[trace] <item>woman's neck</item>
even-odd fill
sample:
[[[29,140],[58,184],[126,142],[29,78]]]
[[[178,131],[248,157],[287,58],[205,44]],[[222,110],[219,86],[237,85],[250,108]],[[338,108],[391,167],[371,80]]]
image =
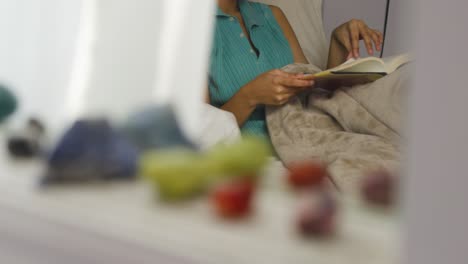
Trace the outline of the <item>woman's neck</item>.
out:
[[[218,0],[218,7],[225,13],[229,15],[234,15],[238,13],[238,0]]]

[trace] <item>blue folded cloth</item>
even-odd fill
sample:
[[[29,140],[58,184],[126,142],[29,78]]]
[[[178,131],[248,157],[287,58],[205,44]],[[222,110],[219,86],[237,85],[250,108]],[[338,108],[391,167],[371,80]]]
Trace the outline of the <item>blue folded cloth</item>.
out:
[[[135,177],[137,173],[137,165],[139,156],[136,148],[110,126],[106,120],[81,120],[74,123],[70,129],[66,132],[48,158],[48,170],[42,181],[43,184],[53,183],[57,182],[98,180],[113,179],[130,179]]]
[[[185,136],[178,123],[173,109],[167,105],[162,106],[152,106],[131,115],[122,129],[126,136],[142,151],[180,147],[192,149],[197,149],[196,145]]]

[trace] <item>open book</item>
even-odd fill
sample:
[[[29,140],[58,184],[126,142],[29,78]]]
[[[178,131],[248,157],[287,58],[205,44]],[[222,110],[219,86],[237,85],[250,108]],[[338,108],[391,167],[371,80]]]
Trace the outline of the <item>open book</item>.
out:
[[[393,72],[402,66],[410,62],[410,56],[407,54],[397,56],[389,57],[381,59],[376,57],[370,57],[359,59],[351,59],[336,67],[328,70],[313,74],[306,74],[304,79],[314,79],[316,82],[316,86],[319,86],[323,88],[332,88],[342,86],[350,86],[358,84],[362,84],[375,81]]]

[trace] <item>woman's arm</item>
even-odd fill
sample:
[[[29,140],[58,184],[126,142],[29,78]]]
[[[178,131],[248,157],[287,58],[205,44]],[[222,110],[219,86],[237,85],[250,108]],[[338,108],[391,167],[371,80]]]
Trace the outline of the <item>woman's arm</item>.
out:
[[[290,98],[299,92],[309,88],[314,85],[314,81],[301,79],[301,74],[292,74],[279,70],[273,70],[260,75],[255,79],[244,86],[224,105],[220,108],[234,114],[239,125],[242,126],[259,104],[260,105],[282,105],[289,101]]]
[[[332,37],[330,44],[329,52],[328,57],[327,69],[330,69],[335,67],[343,63],[348,59],[350,58],[349,53],[346,48],[339,43],[336,39]]]
[[[221,107],[221,109],[229,112],[233,113],[236,118],[237,122],[240,126],[245,123],[245,122],[255,109],[256,105],[252,100],[250,95],[246,92],[250,88],[242,87],[226,104]],[[207,86],[205,98],[205,103],[210,105],[211,101],[209,87]]]
[[[308,63],[307,59],[304,54],[296,35],[282,10],[278,7],[274,6],[270,6],[271,9],[286,38],[288,41],[293,53],[295,63]]]
[[[233,113],[236,119],[239,126],[241,126],[245,123],[252,113],[256,108],[256,105],[251,98],[251,96],[249,96],[248,89],[245,85],[225,104],[220,109]]]

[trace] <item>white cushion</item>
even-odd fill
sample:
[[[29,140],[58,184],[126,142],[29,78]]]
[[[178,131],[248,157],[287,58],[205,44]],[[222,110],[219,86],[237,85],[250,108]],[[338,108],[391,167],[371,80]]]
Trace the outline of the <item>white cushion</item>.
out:
[[[207,149],[219,143],[226,143],[233,142],[237,140],[241,137],[241,133],[235,117],[232,113],[219,109],[207,104],[203,105],[202,115],[203,117],[200,124],[201,132],[198,138],[195,138],[195,142],[203,149]]]

